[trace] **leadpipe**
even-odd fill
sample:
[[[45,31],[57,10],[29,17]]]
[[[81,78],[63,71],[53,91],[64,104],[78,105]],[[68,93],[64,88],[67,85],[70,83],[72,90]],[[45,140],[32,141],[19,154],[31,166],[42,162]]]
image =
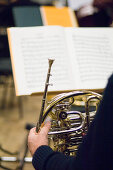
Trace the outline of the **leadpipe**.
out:
[[[47,94],[49,82],[49,77],[50,79],[51,73],[50,75],[52,65],[54,61],[53,59],[48,59],[49,62],[49,66],[46,80],[44,92],[42,102],[42,106],[41,107],[39,121],[37,123],[36,127],[36,131],[37,133],[40,128],[42,123],[43,123],[42,120],[44,110],[45,106],[45,105]]]

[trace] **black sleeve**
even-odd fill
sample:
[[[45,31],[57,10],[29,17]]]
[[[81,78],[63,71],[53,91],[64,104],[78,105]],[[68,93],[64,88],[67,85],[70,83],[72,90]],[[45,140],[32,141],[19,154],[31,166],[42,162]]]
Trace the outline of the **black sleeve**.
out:
[[[42,146],[38,148],[33,157],[33,162],[32,160],[33,165],[36,170],[113,170],[113,74],[109,79],[107,86],[104,92],[103,98],[98,109],[95,117],[89,128],[87,135],[84,137],[83,141],[79,147],[78,150],[76,157],[72,157],[63,155],[63,154],[58,152],[54,152],[50,147],[46,146]]]
[[[89,128],[87,135],[84,137],[83,141],[79,147],[76,158],[80,163],[81,161],[80,168],[80,169],[85,170],[87,166],[87,170],[113,170],[113,75],[110,76],[112,77],[110,77],[107,85],[103,95],[103,98],[100,104],[95,117]]]
[[[38,170],[78,170],[77,165],[76,158],[74,157],[69,156],[65,156],[65,155],[59,152],[55,152],[48,146],[42,146],[38,148],[35,153],[33,157],[32,163],[35,169]]]

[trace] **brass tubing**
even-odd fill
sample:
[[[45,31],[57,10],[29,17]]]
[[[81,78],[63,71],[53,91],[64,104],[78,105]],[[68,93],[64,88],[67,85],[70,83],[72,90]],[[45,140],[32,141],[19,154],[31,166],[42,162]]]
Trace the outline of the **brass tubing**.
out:
[[[36,127],[36,131],[37,133],[40,127],[41,127],[43,114],[45,106],[45,104],[47,93],[49,83],[49,79],[51,74],[50,75],[51,69],[51,67],[54,61],[53,59],[48,59],[49,61],[49,66],[47,76],[46,83],[45,84],[45,88],[42,101],[42,106],[41,107],[39,121],[37,123]]]

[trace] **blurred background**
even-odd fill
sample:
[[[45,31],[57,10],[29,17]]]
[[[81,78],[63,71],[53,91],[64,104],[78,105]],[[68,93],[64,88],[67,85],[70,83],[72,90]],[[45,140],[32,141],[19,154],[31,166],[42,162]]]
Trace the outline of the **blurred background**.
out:
[[[33,168],[31,162],[31,156],[29,152],[27,152],[26,141],[27,135],[29,130],[32,125],[35,125],[38,119],[40,111],[42,95],[36,96],[21,96],[17,97],[15,94],[15,89],[13,80],[12,69],[9,50],[8,44],[7,33],[6,29],[13,26],[13,27],[17,26],[17,22],[15,20],[14,11],[13,13],[15,7],[28,6],[34,6],[38,7],[43,6],[54,6],[57,8],[69,7],[73,10],[77,20],[79,27],[113,27],[113,0],[54,0],[0,0],[0,169],[17,169],[32,170]],[[30,158],[27,162],[23,163],[23,159],[26,155],[29,159]],[[11,161],[6,159],[11,156]],[[31,26],[32,21],[31,22],[26,26]],[[38,22],[36,25],[38,26]]]

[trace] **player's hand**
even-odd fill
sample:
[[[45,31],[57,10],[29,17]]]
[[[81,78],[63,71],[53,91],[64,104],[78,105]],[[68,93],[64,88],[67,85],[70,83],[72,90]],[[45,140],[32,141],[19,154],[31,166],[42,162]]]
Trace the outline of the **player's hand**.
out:
[[[39,130],[38,134],[36,131],[36,127],[31,129],[28,136],[28,147],[30,151],[32,156],[33,156],[33,155],[38,148],[43,145],[48,145],[48,133],[51,126],[51,122],[48,122]]]

